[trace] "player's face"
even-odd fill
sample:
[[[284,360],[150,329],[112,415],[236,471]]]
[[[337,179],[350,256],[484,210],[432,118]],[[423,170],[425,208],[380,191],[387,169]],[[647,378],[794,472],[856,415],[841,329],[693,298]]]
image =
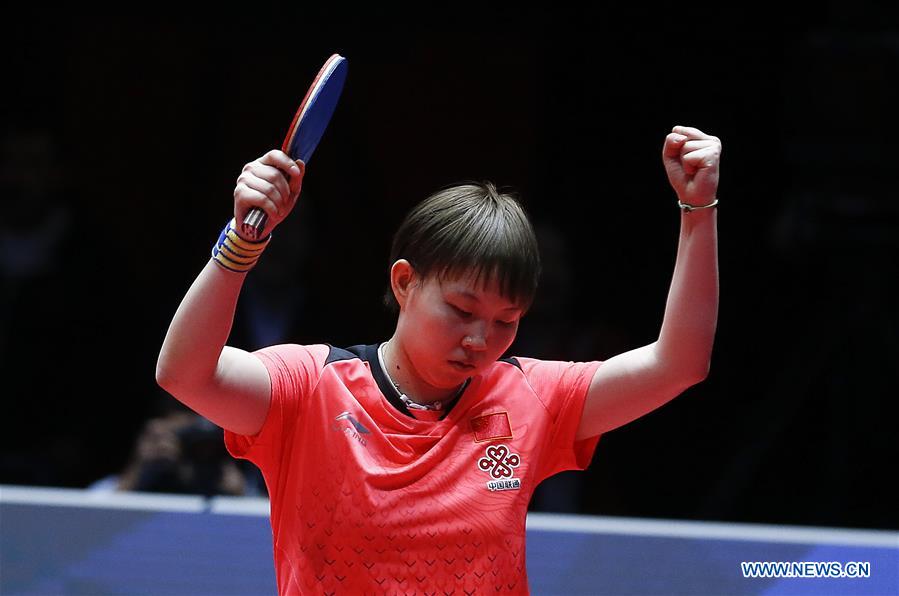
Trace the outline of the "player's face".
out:
[[[496,283],[486,287],[480,282],[476,282],[473,273],[458,278],[442,281],[433,277],[415,285],[404,310],[403,341],[415,369],[421,379],[435,387],[448,388],[457,386],[467,378],[479,373],[496,361],[509,347],[515,338],[522,313],[522,308],[500,295]]]

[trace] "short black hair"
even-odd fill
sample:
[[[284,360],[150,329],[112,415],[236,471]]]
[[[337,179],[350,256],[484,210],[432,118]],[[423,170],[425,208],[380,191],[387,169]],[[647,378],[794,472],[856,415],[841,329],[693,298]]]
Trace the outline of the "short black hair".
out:
[[[500,192],[492,182],[484,181],[451,186],[436,192],[413,208],[394,235],[388,266],[388,271],[398,259],[406,259],[423,281],[435,274],[441,281],[475,271],[477,281],[486,285],[497,281],[502,296],[527,311],[535,298],[541,269],[538,246],[534,229],[517,196],[510,191]],[[384,304],[396,313],[400,308],[389,284],[384,297]]]

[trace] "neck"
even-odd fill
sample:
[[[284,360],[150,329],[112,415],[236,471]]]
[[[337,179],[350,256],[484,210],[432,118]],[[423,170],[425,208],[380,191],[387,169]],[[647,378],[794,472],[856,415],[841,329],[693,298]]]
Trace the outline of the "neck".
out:
[[[399,390],[412,400],[421,404],[429,404],[436,401],[445,402],[453,397],[459,391],[459,387],[447,389],[432,386],[421,380],[421,376],[415,370],[409,358],[394,335],[383,347],[383,355],[385,367],[391,380],[399,386]]]

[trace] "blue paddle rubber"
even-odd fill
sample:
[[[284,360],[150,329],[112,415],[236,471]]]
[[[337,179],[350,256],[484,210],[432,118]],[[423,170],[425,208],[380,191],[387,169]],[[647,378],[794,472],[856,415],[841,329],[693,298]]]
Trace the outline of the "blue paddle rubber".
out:
[[[294,160],[299,159],[307,164],[318,145],[332,117],[343,89],[347,73],[347,61],[342,57],[334,61],[333,67],[322,74],[321,78],[314,83],[301,114],[293,135],[289,142],[286,153]]]
[[[327,127],[335,110],[344,86],[348,68],[346,58],[334,53],[321,68],[303,100],[296,114],[282,146],[282,151],[286,153],[294,160],[302,160],[304,165],[308,163]],[[261,237],[267,222],[267,214],[259,208],[252,208],[241,224],[241,234],[252,240],[257,240]]]

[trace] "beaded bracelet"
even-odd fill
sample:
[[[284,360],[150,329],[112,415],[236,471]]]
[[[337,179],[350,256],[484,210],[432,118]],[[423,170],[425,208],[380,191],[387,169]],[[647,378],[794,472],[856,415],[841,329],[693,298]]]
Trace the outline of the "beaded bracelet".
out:
[[[272,236],[270,233],[263,241],[248,241],[237,234],[234,217],[232,218],[224,228],[212,250],[212,259],[221,266],[229,271],[241,273],[247,272],[255,266],[256,262],[270,241]]]
[[[715,207],[718,203],[717,197],[713,202],[707,205],[700,206],[696,206],[684,203],[678,200],[678,206],[684,211],[689,212],[695,210]]]

